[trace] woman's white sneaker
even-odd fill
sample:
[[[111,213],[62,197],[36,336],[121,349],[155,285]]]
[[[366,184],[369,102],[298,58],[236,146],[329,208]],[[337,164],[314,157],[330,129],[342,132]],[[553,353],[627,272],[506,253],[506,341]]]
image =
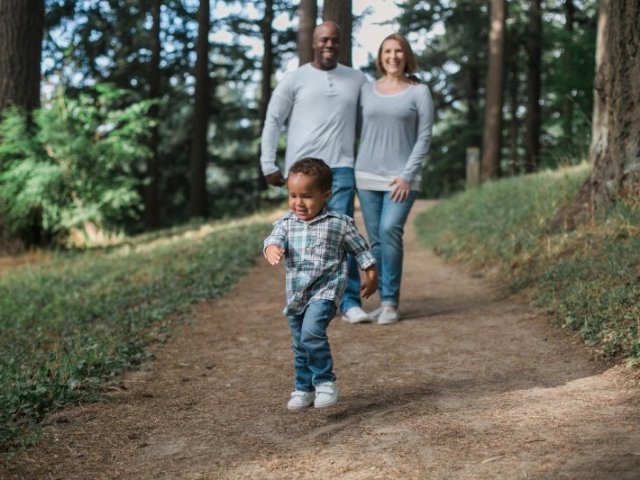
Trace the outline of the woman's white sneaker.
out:
[[[316,385],[316,394],[314,403],[314,407],[319,408],[328,407],[333,405],[337,403],[338,397],[338,390],[335,382],[328,382]]]
[[[314,402],[316,393],[312,391],[310,392],[299,391],[295,390],[297,391],[292,392],[289,400],[287,404],[287,408],[292,411],[301,410],[311,406]]]
[[[393,324],[399,322],[399,316],[398,312],[394,307],[390,307],[384,306],[381,311],[377,318],[378,324],[383,325]]]

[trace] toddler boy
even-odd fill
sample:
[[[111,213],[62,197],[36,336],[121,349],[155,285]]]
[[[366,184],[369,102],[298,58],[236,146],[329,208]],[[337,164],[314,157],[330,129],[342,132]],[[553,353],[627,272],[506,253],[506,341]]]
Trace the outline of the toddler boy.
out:
[[[365,273],[365,279],[362,283],[361,293],[364,298],[371,296],[377,289],[378,279],[374,258],[366,242],[355,226],[354,220],[327,207],[326,203],[331,195],[332,176],[331,169],[321,159],[305,158],[296,162],[289,168],[287,180],[289,211],[274,224],[273,232],[264,240],[264,254],[270,265],[276,265],[285,256],[287,305],[282,314],[287,315],[292,338],[292,348],[294,356],[295,386],[287,405],[288,410],[301,410],[312,405],[318,408],[331,406],[337,402],[338,396],[330,347],[326,332],[329,322],[335,315],[338,303],[347,283],[347,268],[346,253],[351,254]]]

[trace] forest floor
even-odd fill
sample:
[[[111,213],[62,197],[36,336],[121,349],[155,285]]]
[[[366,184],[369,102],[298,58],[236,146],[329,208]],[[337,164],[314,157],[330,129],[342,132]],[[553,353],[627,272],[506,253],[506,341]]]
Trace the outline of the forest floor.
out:
[[[188,322],[176,330],[168,342],[153,348],[155,359],[144,370],[129,373],[105,395],[107,401],[66,408],[49,417],[41,443],[19,454],[8,466],[0,467],[0,478],[94,479],[98,478],[165,479],[556,479],[640,479],[640,375],[637,371],[601,362],[571,335],[549,327],[549,318],[531,309],[524,298],[507,295],[497,283],[445,262],[418,244],[410,219],[406,234],[406,250],[400,323],[388,326],[373,324],[349,325],[336,318],[328,329],[341,396],[337,406],[292,413],[285,408],[292,385],[292,365],[288,327],[281,313],[284,299],[283,267],[272,268],[259,258],[254,269],[225,297],[195,305]],[[429,206],[422,201],[414,209],[414,214]],[[374,299],[365,306],[376,307]]]

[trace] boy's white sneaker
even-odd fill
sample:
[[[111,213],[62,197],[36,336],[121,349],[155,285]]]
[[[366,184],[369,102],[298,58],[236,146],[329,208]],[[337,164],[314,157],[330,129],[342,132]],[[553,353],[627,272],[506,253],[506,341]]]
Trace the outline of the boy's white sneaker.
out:
[[[315,397],[316,393],[312,391],[310,392],[299,391],[295,390],[297,391],[292,392],[289,400],[287,404],[287,408],[292,411],[301,410],[311,406],[314,402]]]
[[[345,322],[353,324],[371,322],[372,320],[370,316],[359,306],[355,306],[348,309],[342,314],[342,318]]]
[[[328,407],[333,405],[337,403],[338,397],[338,390],[335,382],[327,382],[315,386],[316,390],[315,396],[314,407],[319,408]]]

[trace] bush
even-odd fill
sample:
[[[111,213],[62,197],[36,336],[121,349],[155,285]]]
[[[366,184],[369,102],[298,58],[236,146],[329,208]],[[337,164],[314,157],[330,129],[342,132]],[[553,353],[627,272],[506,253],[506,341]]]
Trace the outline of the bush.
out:
[[[67,98],[61,93],[47,105],[33,112],[32,121],[17,109],[7,111],[0,126],[0,210],[6,230],[18,235],[35,228],[46,237],[64,241],[72,229],[86,231],[88,227],[104,230],[113,230],[124,221],[136,218],[143,207],[138,190],[141,184],[144,161],[150,153],[142,140],[147,136],[151,123],[146,115],[151,101],[128,103],[127,92],[107,86],[97,86],[95,95],[83,94],[76,99]]]

